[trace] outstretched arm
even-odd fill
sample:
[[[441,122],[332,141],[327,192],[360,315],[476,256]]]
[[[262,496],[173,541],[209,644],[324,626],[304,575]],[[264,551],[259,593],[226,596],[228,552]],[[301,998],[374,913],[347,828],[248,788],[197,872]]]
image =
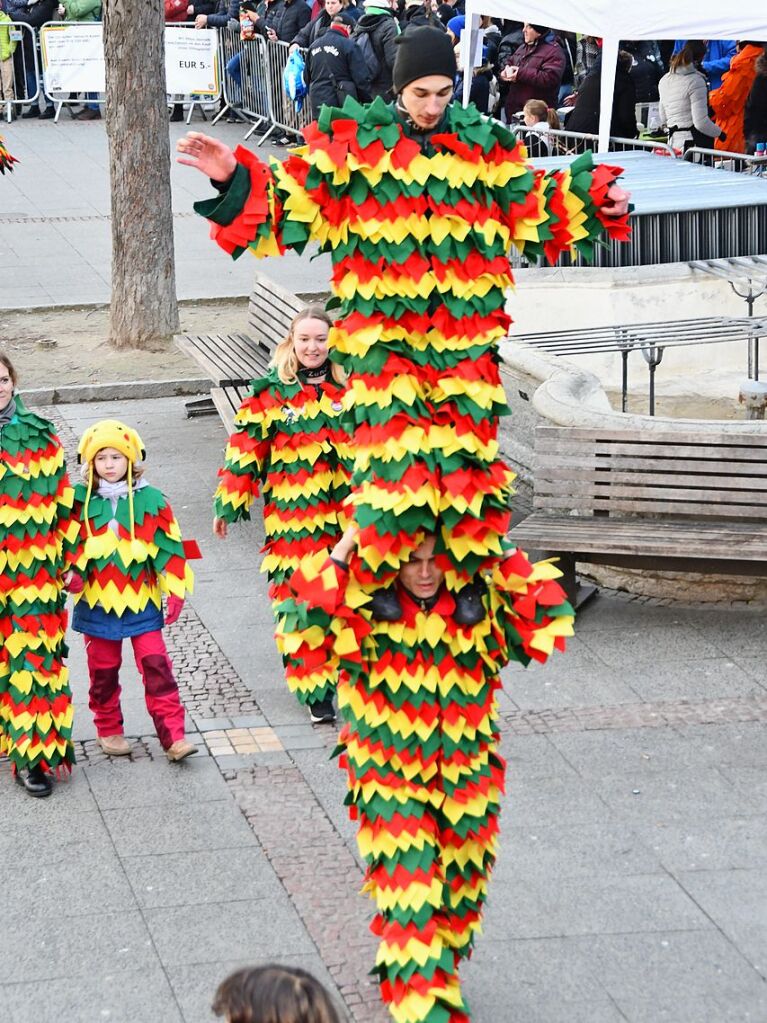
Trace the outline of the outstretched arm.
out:
[[[630,234],[629,220],[629,195],[616,183],[622,169],[604,164],[594,166],[591,153],[585,153],[567,167],[548,173],[535,171],[532,189],[519,201],[513,198],[503,209],[511,230],[511,241],[528,257],[535,259],[544,256],[551,264],[555,263],[562,253],[575,249],[590,259],[596,243],[603,239],[627,240]]]
[[[304,186],[310,167],[299,153],[292,154],[284,163],[273,161],[270,167],[242,145],[233,151],[221,141],[197,132],[190,132],[177,142],[178,162],[196,169],[210,178],[219,189],[219,196],[193,204],[196,211],[211,222],[211,236],[232,258],[238,258],[247,248],[258,257],[281,254],[289,246],[301,252],[309,239],[323,240],[323,225],[319,204]]]

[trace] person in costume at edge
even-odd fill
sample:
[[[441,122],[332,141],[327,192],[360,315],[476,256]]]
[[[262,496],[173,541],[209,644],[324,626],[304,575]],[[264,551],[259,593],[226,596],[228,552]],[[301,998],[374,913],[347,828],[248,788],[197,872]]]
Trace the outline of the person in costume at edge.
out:
[[[397,1023],[463,1023],[470,1018],[459,989],[458,964],[469,955],[479,932],[490,872],[496,856],[500,796],[504,785],[505,763],[497,752],[499,671],[509,662],[543,661],[572,634],[573,613],[556,578],[561,574],[550,561],[531,564],[520,550],[509,550],[483,575],[479,612],[467,619],[448,586],[438,535],[415,531],[413,553],[400,567],[394,586],[368,597],[357,581],[356,526],[351,526],[329,555],[308,557],[292,577],[292,596],[283,602],[277,642],[293,657],[300,637],[309,663],[321,660],[329,674],[339,674],[338,701],[345,723],[340,736],[341,765],[347,769],[351,817],[358,820],[358,845],[367,863],[365,889],[378,905],[372,929],[381,939],[376,966],[384,999]]]
[[[0,173],[5,174],[6,169],[7,171],[12,172],[14,163],[18,162],[9,151],[6,146],[1,135],[0,137]]]
[[[226,538],[229,523],[250,518],[249,509],[263,486],[266,544],[262,571],[266,571],[270,582],[269,595],[275,606],[289,593],[288,579],[304,555],[328,548],[341,534],[346,521],[341,507],[350,490],[348,438],[341,425],[342,401],[346,388],[342,367],[328,361],[328,336],[332,322],[322,306],[312,305],[294,317],[288,336],[276,347],[269,375],[252,382],[250,395],[242,404],[235,418],[236,431],[230,437],[215,499],[214,534]],[[294,672],[291,660],[285,660],[288,686],[309,709],[313,723],[332,722],[335,718],[333,703],[335,679],[327,677],[322,665],[317,666],[323,684],[316,686],[313,676]]]
[[[71,736],[73,710],[65,658],[67,651],[64,640],[67,622],[63,581],[65,572],[64,547],[75,535],[78,527],[72,516],[73,492],[67,476],[63,450],[52,423],[27,410],[15,391],[17,376],[9,358],[0,353],[0,755],[9,757],[15,778],[31,796],[46,797],[52,793],[52,773],[70,772],[75,759]]]
[[[90,680],[89,705],[94,717],[99,745],[108,756],[124,756],[132,752],[123,732],[119,679],[123,639],[130,638],[136,663],[144,684],[147,708],[169,761],[178,762],[197,752],[197,748],[185,739],[185,715],[161,629],[177,620],[182,610],[185,594],[192,591],[193,575],[186,558],[178,523],[163,493],[145,482],[139,463],[146,455],[139,433],[117,420],[102,420],[87,428],[77,449],[86,481],[75,487],[75,512],[80,525],[71,555],[73,570],[69,585],[76,597],[72,628],[84,634]],[[163,617],[161,595],[167,593],[168,613]]]

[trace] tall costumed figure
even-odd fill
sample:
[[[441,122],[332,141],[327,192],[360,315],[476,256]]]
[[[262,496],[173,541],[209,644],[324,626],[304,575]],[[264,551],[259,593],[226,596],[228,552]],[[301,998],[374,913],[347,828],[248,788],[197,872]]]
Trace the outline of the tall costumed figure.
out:
[[[601,237],[627,237],[628,197],[616,184],[620,169],[593,165],[590,153],[551,174],[532,168],[512,131],[477,111],[452,104],[456,59],[446,33],[426,26],[401,35],[393,76],[396,101],[325,108],[304,133],[306,144],[268,167],[241,146],[234,154],[220,142],[192,132],[178,143],[182,160],[218,182],[220,195],[195,207],[211,221],[211,235],[229,254],[275,255],[315,240],[331,256],[338,317],[330,337],[331,360],[341,362],[349,375],[349,415],[353,422],[352,506],[356,525],[329,559],[315,553],[293,574],[292,595],[284,601],[278,639],[286,656],[341,673],[337,697],[345,722],[341,735],[341,761],[348,773],[350,811],[359,822],[359,844],[368,865],[366,889],[376,902],[377,964],[383,996],[396,1023],[464,1023],[469,1017],[458,983],[458,962],[471,952],[496,852],[497,816],[505,766],[496,751],[498,669],[506,661],[544,660],[572,631],[572,615],[551,564],[531,565],[521,552],[508,551],[512,473],[498,456],[498,417],[508,411],[500,379],[498,341],[509,333],[504,294],[513,282],[508,255],[512,245],[532,259],[542,255],[552,262],[574,248],[588,256]]]

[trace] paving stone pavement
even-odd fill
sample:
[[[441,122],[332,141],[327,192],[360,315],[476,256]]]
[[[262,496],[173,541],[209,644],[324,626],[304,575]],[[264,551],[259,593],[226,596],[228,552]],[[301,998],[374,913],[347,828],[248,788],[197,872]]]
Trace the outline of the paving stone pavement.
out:
[[[111,231],[107,141],[104,122],[73,122],[65,111],[59,123],[19,120],[1,129],[11,152],[19,159],[19,172],[4,176],[0,202],[0,309],[42,307],[110,302],[111,283]],[[181,300],[247,296],[251,292],[255,264],[251,259],[230,260],[222,252],[217,259],[212,253],[207,226],[192,210],[193,201],[210,196],[210,185],[201,174],[173,162],[171,177],[177,295]],[[317,294],[317,282],[330,279],[329,256],[318,256],[314,262],[289,252],[269,271],[289,290],[299,294]],[[235,147],[242,142],[246,126],[220,122],[216,125],[203,124],[196,117],[190,128],[209,133]],[[171,147],[188,130],[186,124],[170,124]],[[285,148],[266,145],[257,151],[262,155],[284,156]]]
[[[210,536],[210,496],[225,438],[216,418],[185,420],[182,398],[51,408],[68,449],[89,422],[115,414],[137,426],[148,448],[147,478],[168,493],[186,536],[201,542],[195,592],[168,638],[198,755],[178,766],[166,763],[145,710],[135,669],[126,656],[123,704],[133,756],[113,762],[98,751],[87,705],[87,684],[81,639],[70,638],[78,765],[49,801],[33,801],[11,783],[8,765],[0,763],[0,863],[9,865],[0,948],[0,1021],[34,1023],[208,1023],[216,983],[240,964],[275,959],[317,972],[344,1007],[350,1023],[383,1023],[387,1019],[368,973],[376,952],[352,825],[345,816],[343,775],[331,759],[335,729],[311,725],[283,684],[263,577],[257,570],[263,531],[257,515],[221,543]],[[500,854],[491,889],[485,932],[463,976],[475,1023],[713,1023],[767,1020],[767,742],[767,634],[763,612],[742,609],[668,606],[602,594],[582,612],[568,654],[546,666],[507,669],[501,698],[502,751],[510,763]]]

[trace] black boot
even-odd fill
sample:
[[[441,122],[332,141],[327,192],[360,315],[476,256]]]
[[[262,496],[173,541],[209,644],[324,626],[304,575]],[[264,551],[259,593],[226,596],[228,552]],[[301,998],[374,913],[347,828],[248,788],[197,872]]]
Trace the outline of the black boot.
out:
[[[485,616],[486,610],[482,599],[488,589],[482,579],[478,577],[455,594],[455,611],[453,617],[455,622],[460,625],[470,626],[479,623]]]
[[[22,785],[31,796],[41,798],[49,796],[52,791],[52,783],[49,774],[43,771],[40,764],[25,771],[18,771],[15,776],[18,783]]]
[[[367,606],[370,610],[374,619],[380,621],[398,621],[402,616],[402,607],[397,592],[393,586],[375,591],[372,595],[370,601]]]
[[[324,700],[309,703],[309,710],[312,723],[332,723],[335,719],[335,712],[332,698],[327,698]]]

